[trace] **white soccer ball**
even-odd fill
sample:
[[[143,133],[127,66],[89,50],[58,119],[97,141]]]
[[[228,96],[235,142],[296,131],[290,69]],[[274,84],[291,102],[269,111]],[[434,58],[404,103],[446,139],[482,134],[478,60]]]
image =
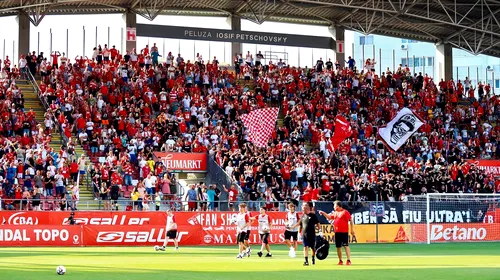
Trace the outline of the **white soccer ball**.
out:
[[[64,275],[66,273],[66,269],[65,267],[61,265],[62,266],[58,266],[56,269],[56,273],[59,275]]]
[[[157,245],[154,246],[155,251],[158,251],[159,250],[159,246]]]
[[[296,255],[295,251],[290,251],[289,254],[290,259],[291,258],[295,258],[296,256]]]

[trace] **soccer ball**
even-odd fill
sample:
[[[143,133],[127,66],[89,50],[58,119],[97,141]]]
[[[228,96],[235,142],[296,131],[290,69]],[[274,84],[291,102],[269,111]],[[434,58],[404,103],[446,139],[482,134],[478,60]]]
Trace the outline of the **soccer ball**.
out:
[[[56,269],[56,273],[59,275],[64,275],[66,273],[66,269],[65,267],[61,265],[62,266],[58,266]]]
[[[159,250],[159,246],[157,245],[154,246],[155,251],[158,251]]]

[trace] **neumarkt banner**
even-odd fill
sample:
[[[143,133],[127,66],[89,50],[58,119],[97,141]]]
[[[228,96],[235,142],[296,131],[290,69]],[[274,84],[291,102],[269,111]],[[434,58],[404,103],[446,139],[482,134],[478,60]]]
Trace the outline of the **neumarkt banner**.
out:
[[[330,49],[335,49],[335,41],[330,37],[308,36],[263,32],[237,31],[218,29],[183,27],[145,24],[137,24],[136,29],[137,36],[149,37],[168,38],[196,40],[215,41],[258,44],[291,46]]]

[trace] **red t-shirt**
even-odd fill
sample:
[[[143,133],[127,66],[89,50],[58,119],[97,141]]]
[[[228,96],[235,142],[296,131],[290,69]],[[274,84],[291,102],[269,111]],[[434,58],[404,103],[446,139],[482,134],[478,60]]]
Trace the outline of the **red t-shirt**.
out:
[[[232,202],[236,201],[237,194],[238,194],[237,190],[231,190],[233,189],[229,190],[229,200]]]
[[[53,63],[54,64],[58,64],[58,57],[61,55],[55,54],[51,54],[52,59]]]
[[[330,215],[330,218],[334,220],[334,230],[337,234],[337,232],[346,233],[349,231],[349,221],[351,220],[351,216],[349,212],[345,209],[340,211],[336,211]]]

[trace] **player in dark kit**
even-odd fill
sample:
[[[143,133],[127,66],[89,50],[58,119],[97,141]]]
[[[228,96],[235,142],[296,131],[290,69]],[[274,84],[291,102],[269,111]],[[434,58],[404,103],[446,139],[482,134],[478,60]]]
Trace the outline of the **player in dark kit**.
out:
[[[349,238],[349,224],[351,231],[351,235],[355,236],[354,228],[354,224],[350,214],[347,210],[343,209],[340,201],[334,201],[334,212],[328,214],[322,211],[318,212],[326,218],[333,221],[335,236],[335,242],[337,250],[339,261],[338,265],[343,265],[342,256],[342,248],[343,246],[346,253],[347,261],[346,265],[351,265],[350,257],[351,257],[349,245],[348,246]]]
[[[313,206],[312,202],[305,203],[304,202],[302,206],[303,214],[300,221],[299,229],[302,235],[303,244],[304,248],[304,259],[305,257],[304,267],[309,265],[308,257],[310,248],[312,252],[312,264],[315,265],[315,248],[316,230],[320,231],[320,226],[319,221],[316,215],[313,210]]]

